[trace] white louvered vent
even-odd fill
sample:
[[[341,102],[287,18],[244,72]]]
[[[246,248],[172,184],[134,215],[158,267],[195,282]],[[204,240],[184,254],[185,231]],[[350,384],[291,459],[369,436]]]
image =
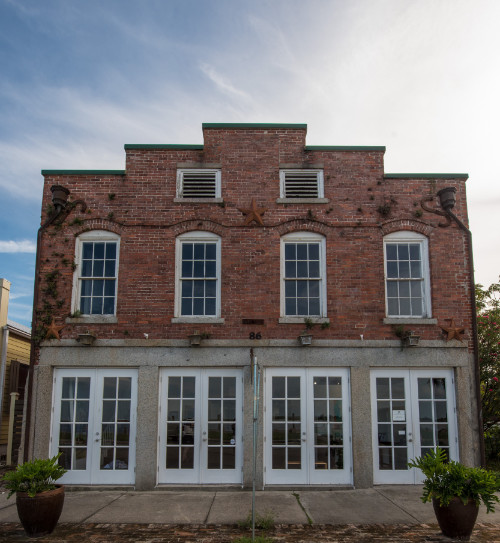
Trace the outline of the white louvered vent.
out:
[[[323,198],[323,178],[321,170],[283,170],[280,172],[281,182],[281,198]]]
[[[178,196],[180,198],[213,199],[220,197],[220,170],[198,169],[199,170],[192,169],[188,170],[178,170],[177,186]]]

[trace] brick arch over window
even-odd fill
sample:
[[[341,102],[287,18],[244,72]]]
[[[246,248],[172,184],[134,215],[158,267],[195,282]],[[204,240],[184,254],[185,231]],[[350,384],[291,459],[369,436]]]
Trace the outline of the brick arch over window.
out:
[[[200,219],[201,220],[195,220],[185,221],[181,223],[176,224],[172,226],[171,230],[176,237],[182,234],[195,231],[203,231],[210,232],[219,236],[222,236],[225,231],[225,227],[222,225],[212,221]]]
[[[385,236],[392,233],[402,231],[407,231],[414,232],[422,234],[427,237],[429,237],[434,229],[431,225],[418,221],[410,219],[397,219],[386,222],[381,225],[382,234]]]
[[[302,232],[304,231],[316,233],[325,236],[329,233],[330,227],[327,225],[317,221],[312,221],[308,219],[296,219],[279,225],[276,229],[280,236],[281,236],[295,232]]]
[[[88,220],[84,220],[83,225],[73,225],[71,230],[75,237],[77,237],[86,232],[95,231],[104,231],[113,233],[119,236],[123,235],[124,228],[120,225],[112,221],[107,220],[103,219],[92,219]]]

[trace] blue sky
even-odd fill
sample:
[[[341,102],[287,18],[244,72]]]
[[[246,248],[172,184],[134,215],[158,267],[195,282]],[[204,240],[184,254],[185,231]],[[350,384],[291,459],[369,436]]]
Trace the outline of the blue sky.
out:
[[[124,143],[202,143],[201,122],[273,122],[308,123],[308,145],[386,145],[385,170],[390,173],[418,172],[469,173],[468,196],[470,223],[474,238],[476,280],[486,285],[499,280],[500,262],[496,217],[500,202],[500,169],[497,161],[500,119],[500,72],[498,68],[500,4],[497,0],[253,0],[249,2],[234,0],[0,0],[0,189],[3,198],[0,219],[0,276],[12,282],[8,318],[30,325],[36,237],[40,217],[41,169],[124,169]]]

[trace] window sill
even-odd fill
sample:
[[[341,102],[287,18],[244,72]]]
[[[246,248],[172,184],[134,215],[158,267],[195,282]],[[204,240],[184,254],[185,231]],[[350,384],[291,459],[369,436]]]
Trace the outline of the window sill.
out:
[[[383,324],[396,324],[394,325],[403,324],[428,325],[435,325],[439,322],[434,318],[429,318],[421,317],[423,318],[413,317],[388,317],[383,319]]]
[[[173,199],[174,204],[175,203],[213,203],[217,204],[222,203],[224,202],[223,198],[179,198],[177,197]]]
[[[195,324],[221,324],[225,323],[224,318],[214,317],[204,317],[201,316],[197,317],[175,317],[171,319],[171,323],[186,324],[192,323]]]
[[[79,317],[69,317],[64,321],[68,324],[100,324],[117,323],[118,321],[117,317],[113,315],[83,315]]]
[[[278,322],[281,324],[300,324],[305,325],[305,319],[309,319],[315,324],[330,323],[329,318],[323,317],[280,317]]]
[[[326,198],[278,198],[275,203],[282,204],[325,204],[330,202],[330,199]]]

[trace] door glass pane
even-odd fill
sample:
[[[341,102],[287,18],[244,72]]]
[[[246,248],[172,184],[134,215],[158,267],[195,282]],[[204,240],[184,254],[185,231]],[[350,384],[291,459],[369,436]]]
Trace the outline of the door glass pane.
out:
[[[103,398],[116,398],[116,394],[117,378],[111,377],[106,377],[105,379],[104,377],[103,392]]]
[[[127,378],[120,377],[119,380],[118,393],[118,397],[121,399],[130,399],[131,397],[131,378],[127,377]]]
[[[328,397],[331,398],[342,398],[342,378],[340,377],[328,377],[328,384],[329,388]]]
[[[72,425],[70,424],[62,424],[60,425],[59,434],[59,445],[62,446],[71,446],[72,444]]]
[[[89,399],[90,395],[90,378],[79,377],[78,382],[78,390],[77,395],[79,399]]]
[[[224,447],[223,450],[223,456],[222,469],[235,469],[236,458],[235,455],[235,447]]]
[[[181,377],[169,377],[168,380],[168,391],[167,393],[169,398],[180,398],[181,394]]]
[[[76,378],[72,377],[64,377],[62,381],[62,396],[61,394],[62,399],[74,398],[75,396],[76,382]]]

